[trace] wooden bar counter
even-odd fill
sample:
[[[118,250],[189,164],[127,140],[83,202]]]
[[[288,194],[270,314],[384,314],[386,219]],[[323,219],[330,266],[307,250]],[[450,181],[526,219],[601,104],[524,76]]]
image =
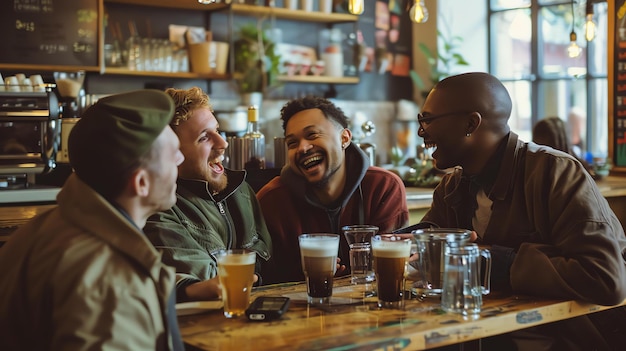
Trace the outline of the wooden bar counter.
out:
[[[562,301],[523,296],[486,296],[481,314],[475,317],[465,317],[440,310],[438,298],[416,299],[407,300],[404,310],[382,310],[377,307],[376,297],[365,297],[364,285],[351,285],[349,278],[336,279],[331,304],[319,307],[306,305],[306,285],[302,283],[293,283],[255,288],[252,294],[252,299],[258,296],[287,296],[291,298],[291,306],[282,319],[268,322],[252,322],[243,317],[232,319],[224,318],[222,309],[218,308],[201,313],[179,317],[180,328],[187,350],[401,350],[420,350],[460,343],[604,310],[610,307],[572,301]],[[216,302],[203,302],[208,306]]]

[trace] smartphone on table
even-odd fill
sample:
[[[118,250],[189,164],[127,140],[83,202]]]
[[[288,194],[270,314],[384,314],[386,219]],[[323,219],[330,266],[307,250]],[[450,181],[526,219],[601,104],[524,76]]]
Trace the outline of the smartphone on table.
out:
[[[286,312],[289,306],[290,300],[288,297],[278,296],[261,296],[256,298],[252,304],[247,308],[246,313],[249,320],[256,321],[266,321],[278,319]]]

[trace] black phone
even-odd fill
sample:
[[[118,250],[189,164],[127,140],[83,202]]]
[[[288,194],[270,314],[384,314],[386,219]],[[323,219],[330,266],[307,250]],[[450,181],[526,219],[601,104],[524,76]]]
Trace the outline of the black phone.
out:
[[[276,296],[262,296],[256,298],[252,304],[246,309],[246,314],[249,320],[256,321],[266,321],[280,318],[287,310],[289,306],[290,300],[288,297]]]

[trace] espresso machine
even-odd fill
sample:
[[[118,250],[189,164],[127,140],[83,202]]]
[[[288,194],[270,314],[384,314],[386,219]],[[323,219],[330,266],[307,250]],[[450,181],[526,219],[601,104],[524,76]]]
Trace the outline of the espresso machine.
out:
[[[34,201],[52,201],[59,189],[54,189],[41,199],[32,191],[25,192],[22,190],[34,190],[38,188],[35,184],[35,176],[50,171],[56,167],[56,158],[59,145],[61,132],[59,103],[54,90],[55,84],[45,84],[43,91],[23,91],[8,89],[0,92],[0,203]]]

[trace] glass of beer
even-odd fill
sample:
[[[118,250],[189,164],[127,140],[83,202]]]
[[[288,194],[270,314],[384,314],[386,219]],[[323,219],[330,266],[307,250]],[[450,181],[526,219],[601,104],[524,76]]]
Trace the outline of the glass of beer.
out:
[[[403,297],[405,280],[408,269],[408,260],[410,253],[412,241],[410,238],[404,238],[400,236],[388,234],[389,235],[377,235],[372,238],[371,246],[373,255],[373,267],[376,277],[378,292],[378,306],[382,308],[394,308],[399,309],[403,307],[404,303]]]
[[[218,252],[217,256],[218,270],[218,275],[222,291],[222,296],[224,307],[224,314],[227,318],[231,318],[245,315],[245,311],[249,304],[250,296],[253,283],[256,253],[252,251],[243,249],[236,249],[232,250],[225,250]]]
[[[307,287],[308,303],[313,304],[328,304],[332,295],[333,282],[333,278],[336,271],[336,262],[339,246],[339,235],[335,234],[303,234],[299,236],[299,242],[303,272],[305,276]]]

